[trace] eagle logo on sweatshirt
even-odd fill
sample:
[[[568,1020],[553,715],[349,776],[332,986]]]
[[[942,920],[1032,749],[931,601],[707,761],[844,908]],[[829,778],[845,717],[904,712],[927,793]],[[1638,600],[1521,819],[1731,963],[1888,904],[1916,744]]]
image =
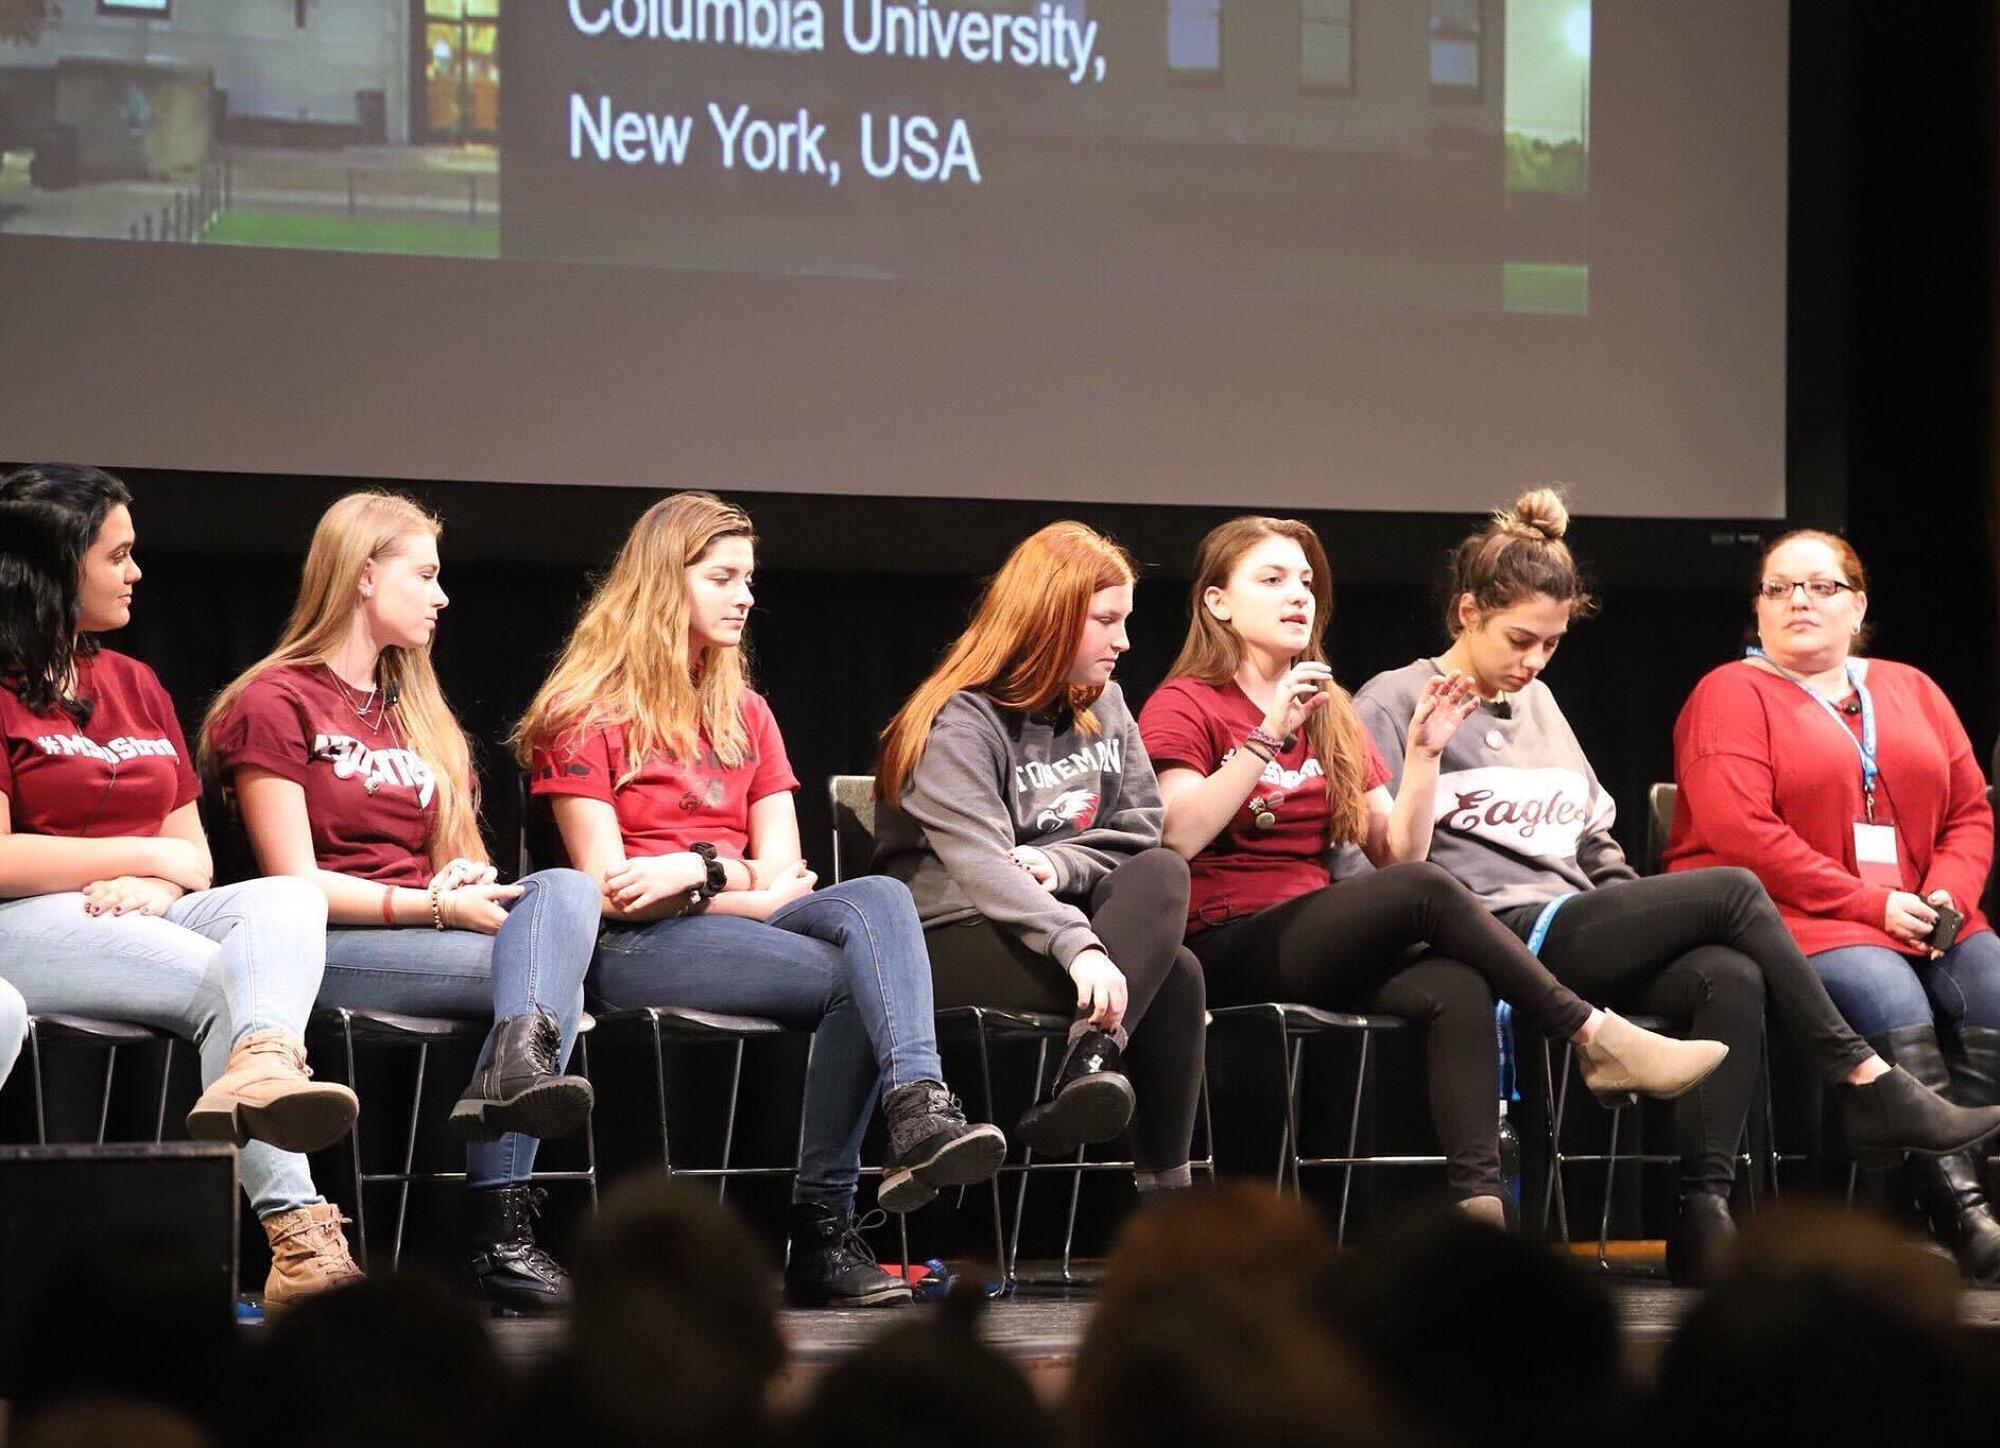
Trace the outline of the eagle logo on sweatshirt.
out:
[[[1034,828],[1045,833],[1058,830],[1067,825],[1081,831],[1089,828],[1095,817],[1100,801],[1098,792],[1078,789],[1066,791],[1058,795],[1038,812]]]

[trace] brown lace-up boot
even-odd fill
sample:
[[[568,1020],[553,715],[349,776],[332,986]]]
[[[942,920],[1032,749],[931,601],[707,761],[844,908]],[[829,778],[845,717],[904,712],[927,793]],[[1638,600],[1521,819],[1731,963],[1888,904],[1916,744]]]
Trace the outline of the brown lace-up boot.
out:
[[[250,1032],[235,1044],[224,1073],[206,1088],[187,1118],[188,1133],[196,1140],[227,1140],[240,1147],[254,1138],[291,1152],[309,1152],[333,1144],[349,1129],[359,1110],[355,1094],[343,1085],[312,1082],[303,1043],[287,1031],[268,1029]]]
[[[266,1308],[284,1304],[361,1278],[361,1270],[353,1260],[341,1227],[346,1220],[335,1205],[321,1201],[262,1219],[272,1253],[272,1263],[263,1292]]]

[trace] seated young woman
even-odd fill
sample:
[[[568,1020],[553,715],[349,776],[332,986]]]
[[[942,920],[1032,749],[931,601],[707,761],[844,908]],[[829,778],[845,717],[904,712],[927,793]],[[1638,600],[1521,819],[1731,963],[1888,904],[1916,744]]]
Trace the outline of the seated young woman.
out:
[[[1066,1051],[1042,1098],[1021,1119],[1016,1133],[1037,1151],[1058,1155],[1131,1129],[1136,1182],[1141,1191],[1188,1186],[1190,1144],[1203,1069],[1205,1003],[1199,968],[1179,939],[1187,892],[1187,865],[1160,844],[1160,803],[1151,765],[1112,672],[1127,646],[1136,570],[1124,550],[1077,522],[1048,525],[1016,547],[979,601],[969,626],[886,729],[878,769],[878,866],[908,882],[925,925],[940,1003],[1075,1014]]]
[[[501,886],[481,840],[469,746],[440,689],[429,655],[439,614],[448,602],[440,584],[439,523],[405,497],[366,491],[337,500],[315,528],[292,613],[275,648],[217,695],[202,728],[202,763],[229,780],[259,869],[308,882],[324,895],[328,919],[321,1001],[351,1008],[494,1018],[471,1081],[449,1116],[450,1129],[465,1140],[470,1274],[478,1294],[497,1310],[535,1313],[567,1305],[568,1274],[534,1239],[533,1220],[541,1199],[529,1182],[538,1140],[582,1126],[594,1099],[588,1081],[560,1074],[576,1033],[597,924],[597,889],[579,871],[550,869]]]
[[[944,1082],[935,1039],[929,963],[907,889],[878,875],[818,889],[802,858],[793,794],[797,787],[772,710],[749,685],[742,651],[752,598],[756,538],[746,513],[706,493],[681,493],[656,502],[636,523],[515,734],[535,795],[549,800],[569,859],[601,884],[603,920],[591,982],[593,996],[614,1007],[665,1005],[765,1016],[816,1035],[806,1085],[799,1166],[788,1223],[787,1293],[796,1305],[879,1305],[910,1301],[910,1287],[880,1270],[853,1217],[862,1139],[878,1101],[888,1130],[888,1156],[876,1199],[889,1212],[916,1210],[943,1188],[990,1179],[1007,1151],[997,1127],[969,1124]]]
[[[1991,1129],[1987,1116],[1954,1107],[1889,1066],[1842,1018],[1753,872],[1717,867],[1640,879],[1611,834],[1616,812],[1543,675],[1573,621],[1593,610],[1566,542],[1568,511],[1552,489],[1533,489],[1462,542],[1454,555],[1448,591],[1446,652],[1372,678],[1356,696],[1357,712],[1386,759],[1404,759],[1412,711],[1432,682],[1455,674],[1470,679],[1478,709],[1438,756],[1429,858],[1459,879],[1567,985],[1594,998],[1672,1017],[1732,1048],[1727,1063],[1678,1107],[1681,1189],[1680,1225],[1668,1248],[1677,1277],[1698,1279],[1734,1231],[1727,1206],[1741,1137],[1754,1090],[1768,999],[1778,1023],[1826,1080],[1843,1088],[1850,1135],[1858,1146],[1939,1150]]]
[[[23,468],[0,480],[0,911],[0,960],[28,1010],[112,1017],[170,1031],[196,1044],[204,1090],[187,1121],[191,1136],[238,1144],[240,1179],[273,1247],[264,1300],[279,1304],[357,1275],[334,1207],[319,1196],[302,1153],[337,1141],[356,1118],[356,1099],[346,1088],[309,1080],[303,1036],[323,969],[326,909],[320,893],[292,879],[261,879],[213,888],[211,855],[198,815],[199,788],[172,701],[143,662],[102,646],[95,636],[127,626],[139,570],[129,492],[117,478],[96,468],[53,464]]]
[[[1400,795],[1388,791],[1389,771],[1333,677],[1322,642],[1333,594],[1325,553],[1312,529],[1294,520],[1243,516],[1212,529],[1199,550],[1188,632],[1180,655],[1141,713],[1140,724],[1165,800],[1164,839],[1193,865],[1187,935],[1216,1003],[1289,1000],[1332,1009],[1368,1009],[1401,1016],[1425,1028],[1430,1101],[1453,1195],[1472,1215],[1504,1221],[1497,1141],[1494,997],[1510,1001],[1531,1029],[1576,1043],[1587,1085],[1601,1096],[1679,1096],[1720,1066],[1728,1047],[1710,1040],[1669,1040],[1591,1006],[1562,984],[1449,873],[1428,861],[1439,756],[1477,703],[1463,673],[1427,683],[1409,714]],[[1335,882],[1326,863],[1329,850],[1355,844],[1377,869]],[[1412,964],[1406,954],[1427,944],[1437,957]]]

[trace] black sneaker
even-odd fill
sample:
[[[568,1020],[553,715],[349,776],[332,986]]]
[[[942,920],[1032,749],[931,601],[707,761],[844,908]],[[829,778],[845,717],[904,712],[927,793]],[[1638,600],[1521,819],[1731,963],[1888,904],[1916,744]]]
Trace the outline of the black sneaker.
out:
[[[790,1250],[785,1272],[786,1297],[794,1307],[865,1307],[902,1305],[913,1300],[909,1284],[882,1269],[862,1234],[863,1223],[831,1206],[815,1202],[795,1202],[788,1208],[787,1225]],[[878,1213],[874,1220],[886,1220]]]
[[[1135,1092],[1122,1070],[1122,1055],[1115,1041],[1106,1033],[1090,1029],[1079,1036],[1071,1046],[1045,1099],[1025,1112],[1017,1124],[1016,1136],[1034,1151],[1049,1156],[1069,1154],[1082,1144],[1102,1142],[1119,1136],[1131,1122],[1136,1102]]]
[[[1004,1161],[1008,1149],[1004,1134],[992,1124],[969,1124],[958,1101],[941,1082],[925,1080],[900,1087],[885,1099],[882,1108],[888,1130],[888,1155],[876,1197],[884,1210],[903,1214],[928,1204],[941,1188],[979,1183],[992,1177]]]
[[[572,1305],[571,1278],[561,1264],[536,1241],[533,1223],[541,1208],[544,1192],[521,1183],[489,1188],[470,1188],[467,1200],[467,1218],[471,1241],[470,1270],[476,1294],[498,1315],[539,1315],[560,1312]]]

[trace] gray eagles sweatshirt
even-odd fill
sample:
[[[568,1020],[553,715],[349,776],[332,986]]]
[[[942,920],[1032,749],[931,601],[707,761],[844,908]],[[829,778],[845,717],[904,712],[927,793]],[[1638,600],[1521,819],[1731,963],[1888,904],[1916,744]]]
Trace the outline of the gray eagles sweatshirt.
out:
[[[1116,683],[1108,685],[1092,709],[1101,730],[1085,735],[1065,711],[1052,721],[1001,708],[981,692],[960,691],[942,707],[900,805],[878,808],[876,868],[907,883],[926,926],[982,915],[1067,969],[1076,954],[1099,943],[1078,901],[1129,856],[1160,844],[1163,808],[1137,725]],[[1044,851],[1057,871],[1053,895],[1010,859],[1011,849],[1030,844]]]
[[[1450,872],[1494,911],[1543,902],[1555,896],[1637,876],[1610,832],[1616,812],[1548,687],[1538,679],[1509,697],[1506,718],[1489,706],[1478,708],[1458,729],[1441,755],[1430,860]],[[1373,677],[1355,697],[1357,712],[1390,766],[1392,792],[1399,790],[1410,717],[1426,683],[1440,673],[1432,660],[1425,659]]]

